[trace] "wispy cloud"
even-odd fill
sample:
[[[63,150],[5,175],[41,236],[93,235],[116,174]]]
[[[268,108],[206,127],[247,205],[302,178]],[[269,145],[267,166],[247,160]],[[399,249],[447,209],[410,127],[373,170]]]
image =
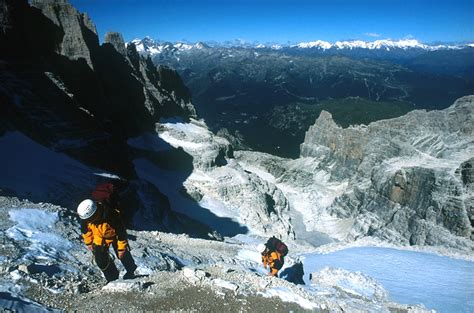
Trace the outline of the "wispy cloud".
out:
[[[382,35],[377,33],[371,32],[363,34],[370,37],[379,37]]]

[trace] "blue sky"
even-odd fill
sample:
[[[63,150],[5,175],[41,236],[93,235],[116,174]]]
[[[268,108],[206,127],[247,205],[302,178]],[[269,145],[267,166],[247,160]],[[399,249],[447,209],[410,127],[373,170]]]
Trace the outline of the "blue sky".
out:
[[[474,24],[471,20],[474,15],[474,0],[360,0],[305,1],[292,0],[157,0],[70,0],[72,4],[82,12],[87,12],[96,24],[101,40],[107,31],[120,31],[126,41],[147,36],[157,39],[171,41],[187,40],[191,42],[202,41],[221,41],[239,39],[251,42],[275,42],[282,43],[321,40],[331,41],[357,39],[366,40],[415,38],[425,43],[438,42],[474,41]]]

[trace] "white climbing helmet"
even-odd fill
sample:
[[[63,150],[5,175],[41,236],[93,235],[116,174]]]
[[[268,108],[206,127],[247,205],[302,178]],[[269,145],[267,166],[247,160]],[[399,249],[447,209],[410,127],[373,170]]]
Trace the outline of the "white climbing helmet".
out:
[[[257,250],[258,252],[262,253],[264,252],[266,248],[265,244],[261,244],[263,243],[259,244],[258,243]]]
[[[77,212],[80,218],[85,220],[86,219],[90,218],[97,210],[97,207],[93,200],[87,199],[85,200],[83,200],[79,205],[77,209]]]

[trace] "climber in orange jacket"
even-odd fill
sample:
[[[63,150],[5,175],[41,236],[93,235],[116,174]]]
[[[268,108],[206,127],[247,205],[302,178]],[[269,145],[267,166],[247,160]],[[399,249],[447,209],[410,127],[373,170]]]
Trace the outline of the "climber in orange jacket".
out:
[[[127,239],[127,233],[120,217],[119,212],[112,208],[106,207],[105,204],[88,199],[80,203],[77,209],[77,213],[81,219],[81,228],[83,240],[89,250],[93,252],[95,262],[103,273],[108,283],[119,278],[119,272],[115,264],[109,254],[109,247],[112,246],[117,256],[121,261],[126,270],[126,273],[123,278],[129,279],[134,277],[134,272],[137,267],[130,252]]]
[[[258,249],[261,254],[262,262],[265,268],[269,267],[270,271],[268,275],[271,276],[278,277],[278,271],[283,267],[284,261],[283,256],[277,251],[272,251],[267,248],[265,244],[259,244]]]

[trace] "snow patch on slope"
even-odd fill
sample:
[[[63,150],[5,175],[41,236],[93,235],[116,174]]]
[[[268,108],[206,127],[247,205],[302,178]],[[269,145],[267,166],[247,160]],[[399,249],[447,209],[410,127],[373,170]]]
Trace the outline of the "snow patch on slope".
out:
[[[86,188],[92,189],[95,184],[105,178],[117,178],[117,176],[85,165],[64,154],[53,151],[41,145],[19,132],[13,131],[4,134],[0,139],[0,190],[13,195],[26,198],[35,201],[46,201],[68,205],[76,204],[72,200]]]
[[[266,297],[277,297],[281,298],[285,302],[289,302],[298,303],[302,307],[306,309],[311,310],[320,308],[321,306],[293,292],[285,287],[276,287],[265,291],[260,294]]]
[[[89,168],[74,160],[64,154],[54,152],[40,145],[16,130],[15,132],[9,132],[0,138],[0,146],[2,150],[0,157],[0,188],[13,191],[17,194],[23,196],[35,196],[43,198],[50,193],[60,193],[63,188],[60,187],[66,183],[87,186],[93,173]]]
[[[364,297],[368,299],[388,301],[388,292],[383,287],[383,286],[372,278],[360,272],[349,272],[349,271],[337,268],[332,268],[326,267],[319,272],[311,274],[311,283],[319,287],[325,287],[327,288],[336,287],[354,295]]]
[[[54,225],[58,220],[58,214],[55,212],[49,212],[39,209],[18,209],[18,210],[9,210],[10,220],[17,224],[5,231],[7,236],[16,241],[28,241],[30,244],[28,248],[28,252],[23,255],[23,259],[39,263],[34,266],[39,270],[43,270],[48,273],[51,274],[63,267],[64,261],[72,258],[68,251],[75,246],[74,244],[53,232]]]

